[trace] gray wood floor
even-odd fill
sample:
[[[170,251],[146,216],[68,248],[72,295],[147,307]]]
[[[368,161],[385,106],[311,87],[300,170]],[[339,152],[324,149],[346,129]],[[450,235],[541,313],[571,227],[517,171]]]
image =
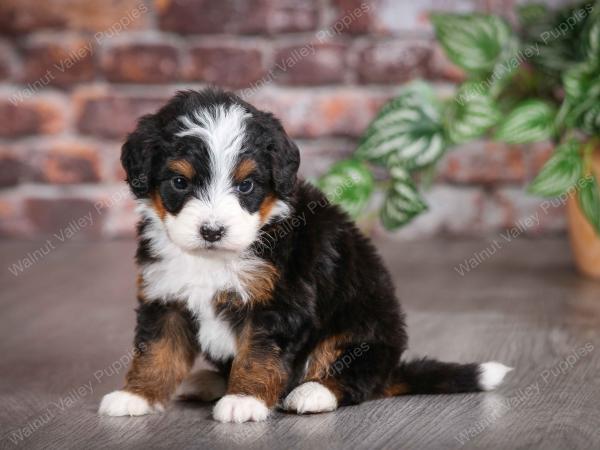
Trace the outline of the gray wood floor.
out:
[[[266,423],[235,425],[215,423],[210,418],[210,405],[174,402],[165,414],[139,418],[99,418],[95,412],[101,395],[121,386],[131,345],[134,322],[134,291],[133,242],[65,243],[15,277],[7,268],[43,245],[31,243],[0,243],[0,448],[228,448],[299,449],[534,448],[600,448],[600,285],[578,277],[571,268],[568,246],[563,240],[518,240],[505,245],[477,268],[462,276],[453,268],[489,245],[485,241],[400,243],[379,243],[397,282],[397,290],[408,314],[411,355],[427,355],[460,362],[497,360],[516,368],[499,391],[493,393],[444,396],[410,396],[371,402],[322,415],[300,416],[277,413]]]

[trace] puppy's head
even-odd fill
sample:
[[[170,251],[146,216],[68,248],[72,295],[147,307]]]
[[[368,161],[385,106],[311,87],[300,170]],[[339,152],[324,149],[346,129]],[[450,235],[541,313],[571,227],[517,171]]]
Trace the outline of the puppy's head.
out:
[[[189,252],[216,251],[242,252],[255,241],[262,226],[288,212],[287,200],[293,191],[300,159],[298,149],[286,134],[278,120],[269,113],[261,112],[232,94],[213,90],[180,92],[165,106],[155,114],[142,117],[136,130],[129,136],[122,149],[121,161],[127,174],[127,180],[135,196],[151,209],[153,219],[161,221],[170,239],[179,247]]]

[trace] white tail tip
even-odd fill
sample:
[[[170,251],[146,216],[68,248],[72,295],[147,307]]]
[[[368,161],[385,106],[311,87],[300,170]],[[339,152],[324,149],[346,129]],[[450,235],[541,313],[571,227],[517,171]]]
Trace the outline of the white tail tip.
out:
[[[492,361],[480,364],[479,367],[479,378],[478,380],[479,386],[482,390],[487,391],[493,390],[501,384],[507,373],[514,369],[497,362]]]

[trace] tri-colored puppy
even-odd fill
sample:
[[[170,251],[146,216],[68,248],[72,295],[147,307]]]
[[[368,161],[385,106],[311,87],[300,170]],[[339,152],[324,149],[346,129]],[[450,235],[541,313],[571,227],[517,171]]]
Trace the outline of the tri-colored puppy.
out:
[[[180,92],[156,114],[144,116],[121,149],[128,182],[139,204],[138,289],[139,304],[135,343],[137,351],[123,389],[104,396],[99,413],[116,416],[145,414],[161,411],[189,373],[199,353],[213,363],[218,372],[200,381],[198,397],[209,400],[221,397],[214,408],[214,419],[224,422],[262,421],[275,406],[300,413],[318,413],[377,398],[413,393],[451,393],[493,389],[510,369],[496,362],[481,364],[454,364],[425,359],[409,362],[399,360],[407,344],[404,318],[389,275],[372,245],[338,207],[329,203],[321,191],[297,179],[300,152],[273,115],[258,110],[233,94],[214,90]]]

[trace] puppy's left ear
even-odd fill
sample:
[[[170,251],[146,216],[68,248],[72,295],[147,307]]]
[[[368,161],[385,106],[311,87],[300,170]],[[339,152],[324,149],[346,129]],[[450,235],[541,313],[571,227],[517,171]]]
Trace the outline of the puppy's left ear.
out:
[[[271,152],[272,168],[272,177],[276,193],[283,197],[289,196],[293,192],[297,179],[297,174],[300,163],[300,152],[296,145],[289,137],[278,120],[273,118],[275,122],[276,136]]]

